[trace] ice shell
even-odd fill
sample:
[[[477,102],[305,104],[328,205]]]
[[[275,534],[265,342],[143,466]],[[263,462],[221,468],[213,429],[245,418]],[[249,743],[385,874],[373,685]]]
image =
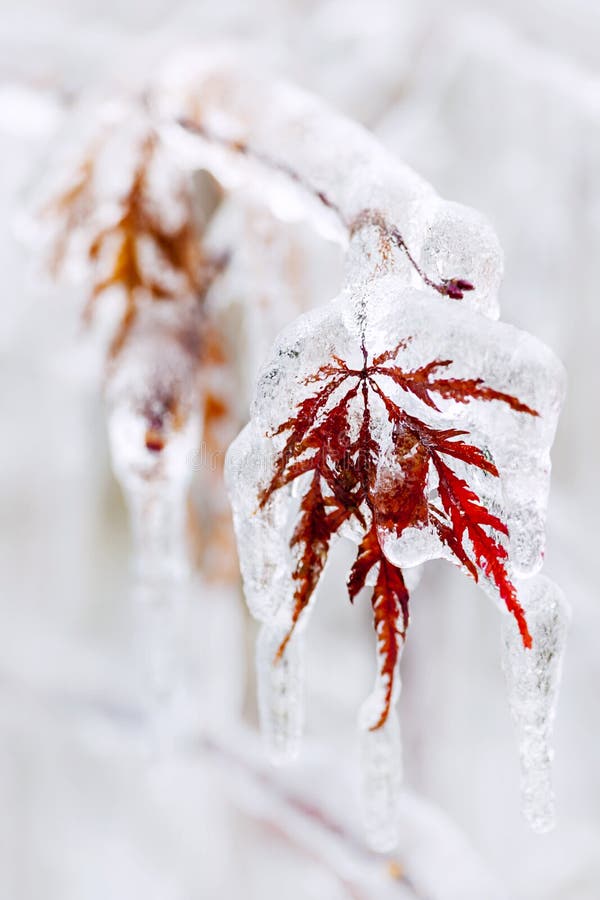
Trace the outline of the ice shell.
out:
[[[486,385],[516,397],[539,414],[535,416],[514,410],[502,402],[473,400],[466,404],[434,396],[439,412],[433,411],[383,375],[378,377],[392,401],[434,427],[464,429],[471,435],[464,438],[484,448],[501,472],[498,480],[451,461],[455,470],[476,484],[510,528],[510,562],[517,574],[534,574],[541,565],[544,547],[544,523],[550,475],[550,450],[565,389],[564,369],[550,350],[534,337],[506,324],[476,314],[456,301],[408,288],[394,275],[375,280],[365,291],[364,340],[371,357],[404,341],[395,363],[406,372],[437,360],[453,361],[439,371],[442,378],[481,378]],[[280,334],[259,379],[253,413],[257,429],[266,436],[290,416],[296,404],[317,390],[321,382],[313,380],[316,372],[338,355],[352,368],[362,365],[353,298],[346,293],[328,306],[303,315]],[[386,555],[399,565],[412,565],[445,553],[433,533],[411,531],[396,544],[392,536],[384,535]],[[391,434],[386,412],[374,401],[371,423],[384,455],[390,447]],[[352,414],[358,423],[360,411],[358,402]]]
[[[286,526],[289,518],[290,492],[285,489],[275,492],[269,503],[262,509],[259,503],[260,490],[267,484],[272,471],[276,452],[272,441],[267,438],[251,423],[245,427],[228,449],[225,466],[225,478],[231,501],[245,596],[252,615],[261,622],[269,622],[285,601],[289,602],[293,592],[289,538]]]
[[[458,277],[469,282],[474,286],[474,290],[465,292],[462,300],[456,302],[476,310],[494,319],[499,317],[498,292],[503,273],[503,254],[497,237],[486,218],[471,208],[455,203],[436,200],[429,203],[430,211],[424,212],[426,219],[423,242],[419,254],[419,263],[428,276],[437,282],[447,279]]]

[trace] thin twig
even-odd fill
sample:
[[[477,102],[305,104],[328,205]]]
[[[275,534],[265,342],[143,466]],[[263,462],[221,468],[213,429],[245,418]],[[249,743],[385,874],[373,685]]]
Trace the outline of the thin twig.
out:
[[[308,181],[293,167],[263,151],[254,148],[244,140],[226,137],[208,128],[203,124],[186,117],[177,118],[178,125],[188,132],[196,135],[207,142],[221,147],[230,152],[252,159],[267,168],[283,175],[315,199],[322,205],[333,212],[351,237],[364,227],[373,226],[377,227],[385,239],[403,252],[424,283],[441,295],[454,299],[463,299],[464,293],[473,290],[474,286],[466,279],[458,277],[444,278],[437,282],[424,271],[409,248],[399,229],[387,222],[381,212],[368,208],[363,210],[350,221],[345,217],[340,208],[327,194]]]

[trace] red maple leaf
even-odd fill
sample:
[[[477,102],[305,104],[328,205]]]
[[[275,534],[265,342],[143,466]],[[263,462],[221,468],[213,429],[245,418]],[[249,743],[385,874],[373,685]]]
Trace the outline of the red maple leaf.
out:
[[[513,396],[493,389],[478,378],[454,378],[442,377],[451,360],[437,360],[407,372],[394,363],[399,351],[407,345],[411,338],[369,360],[367,349],[362,345],[363,366],[358,370],[336,356],[303,382],[318,388],[298,403],[293,414],[272,433],[287,437],[277,457],[271,480],[260,494],[260,506],[266,505],[275,491],[310,472],[310,483],[302,498],[298,518],[291,540],[295,581],[291,626],[276,655],[281,658],[302,613],[310,601],[327,560],[331,540],[344,523],[353,519],[364,532],[347,583],[351,602],[364,587],[371,572],[372,604],[385,692],[383,707],[373,729],[381,727],[389,715],[396,667],[409,622],[409,596],[401,570],[385,557],[380,540],[380,528],[399,538],[407,528],[432,527],[453,556],[476,581],[482,574],[492,583],[518,624],[524,645],[531,647],[531,638],[523,612],[506,569],[507,551],[503,541],[509,533],[506,524],[488,509],[472,487],[452,468],[451,459],[497,478],[499,474],[494,462],[477,446],[460,439],[469,433],[455,428],[436,428],[412,415],[391,399],[385,386],[391,382],[437,413],[436,397],[466,404],[473,400],[504,403],[514,411],[536,417],[538,413]],[[378,474],[382,451],[372,419],[375,408],[383,409],[392,427],[393,467],[383,480]],[[437,474],[439,506],[430,501],[427,490],[429,476]]]
[[[137,152],[138,157],[127,188],[119,202],[119,214],[111,225],[102,228],[96,225],[97,210],[102,204],[102,196],[97,196],[95,184],[99,147],[95,145],[80,167],[70,187],[54,198],[42,212],[43,216],[55,216],[58,221],[49,263],[55,276],[64,265],[70,240],[78,230],[85,236],[84,254],[91,266],[93,284],[84,313],[84,321],[91,322],[98,299],[109,289],[115,287],[123,291],[125,302],[123,314],[110,348],[110,356],[116,357],[124,346],[140,310],[142,297],[146,295],[156,301],[174,302],[194,295],[201,305],[210,286],[226,265],[227,258],[212,258],[203,250],[202,237],[195,221],[191,188],[184,180],[170,188],[171,194],[160,199],[163,206],[174,202],[183,204],[185,212],[182,223],[173,228],[163,221],[160,210],[151,188],[151,169],[161,148],[159,138],[155,130],[149,130]],[[152,248],[158,264],[150,267],[144,259],[144,246]]]

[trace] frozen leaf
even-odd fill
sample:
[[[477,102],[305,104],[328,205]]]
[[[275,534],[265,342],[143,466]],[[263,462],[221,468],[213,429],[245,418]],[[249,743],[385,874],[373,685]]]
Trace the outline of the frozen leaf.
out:
[[[162,143],[151,121],[136,105],[115,104],[108,122],[99,110],[96,133],[81,152],[79,162],[59,184],[54,183],[39,215],[40,223],[45,227],[50,266],[55,274],[77,271],[89,284],[89,297],[85,312],[86,319],[92,320],[99,299],[113,291],[119,298],[121,313],[112,339],[111,354],[116,355],[123,345],[140,310],[152,301],[174,304],[194,298],[201,300],[225,261],[208,258],[203,252],[200,232],[194,207],[192,177],[178,167]]]
[[[394,672],[408,621],[408,595],[399,566],[407,563],[396,549],[404,540],[410,552],[414,550],[413,533],[424,532],[437,551],[461,565],[476,581],[482,576],[517,620],[525,645],[531,644],[526,622],[507,569],[509,525],[476,493],[467,480],[475,469],[489,481],[499,478],[491,434],[479,445],[472,442],[463,411],[469,409],[475,426],[478,406],[490,404],[505,406],[514,418],[540,419],[537,410],[508,390],[498,389],[478,374],[442,354],[449,345],[435,345],[425,323],[426,297],[396,296],[397,320],[393,334],[391,316],[384,334],[396,345],[391,349],[370,349],[370,339],[380,335],[376,302],[368,307],[359,364],[352,361],[358,337],[348,334],[344,355],[332,354],[331,360],[296,382],[294,392],[298,398],[293,416],[269,428],[274,438],[283,439],[270,479],[259,495],[262,508],[276,491],[309,472],[310,479],[290,542],[295,563],[290,635],[313,594],[325,564],[332,536],[351,518],[364,532],[348,584],[351,600],[365,584],[367,573],[377,565],[373,596],[374,619],[382,660],[381,676],[388,687],[380,714],[372,727],[382,726],[389,711]],[[477,333],[479,321],[467,316],[464,322],[474,355],[489,351]],[[497,351],[506,353],[510,336],[496,333]],[[436,317],[452,315],[453,306],[443,311],[438,302],[434,311]],[[411,313],[420,316],[419,328],[409,332]],[[519,381],[504,371],[503,384]],[[265,377],[270,391],[272,378],[269,371]],[[433,357],[421,362],[428,348]]]
[[[274,672],[281,664],[298,628],[304,628],[334,538],[341,533],[357,542],[357,553],[347,581],[351,601],[369,588],[378,648],[378,673],[374,692],[365,705],[359,721],[373,734],[387,727],[391,706],[397,697],[396,673],[409,619],[408,592],[402,569],[436,557],[449,559],[477,581],[512,615],[522,647],[529,652],[533,637],[515,585],[514,571],[536,571],[543,551],[538,525],[543,519],[549,471],[548,455],[564,388],[561,365],[540,342],[510,326],[497,323],[447,299],[434,298],[408,287],[393,274],[362,283],[356,295],[349,288],[331,305],[301,317],[281,335],[259,381],[252,423],[229,451],[230,486],[247,597],[251,607],[276,620],[280,640],[270,664]],[[386,775],[380,760],[380,740],[365,743],[368,771],[377,771],[376,783],[396,784],[392,761]],[[388,846],[384,810],[394,804],[389,790],[375,805],[381,813],[373,841]],[[523,555],[524,531],[538,552]],[[518,521],[519,542],[511,543],[511,524]],[[390,761],[397,755],[393,744],[383,754]],[[243,464],[252,458],[251,473]]]

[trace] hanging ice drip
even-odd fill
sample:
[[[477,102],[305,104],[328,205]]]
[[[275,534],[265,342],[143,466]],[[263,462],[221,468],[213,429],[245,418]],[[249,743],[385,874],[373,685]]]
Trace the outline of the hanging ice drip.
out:
[[[198,450],[201,430],[199,399],[195,390],[195,362],[175,338],[168,342],[164,322],[159,332],[140,335],[121,354],[118,365],[107,380],[108,427],[113,469],[122,487],[129,510],[133,545],[132,568],[136,653],[141,686],[150,712],[154,714],[170,709],[182,684],[179,664],[189,567],[188,548],[188,493],[193,470],[192,462]]]
[[[546,577],[539,575],[518,583],[519,597],[524,607],[532,637],[532,648],[525,650],[512,622],[506,619],[502,628],[503,656],[502,662],[506,680],[510,708],[518,736],[521,767],[521,785],[523,813],[533,830],[542,834],[554,827],[555,811],[551,774],[553,752],[551,738],[562,665],[562,656],[570,615],[568,606],[560,589]]]

